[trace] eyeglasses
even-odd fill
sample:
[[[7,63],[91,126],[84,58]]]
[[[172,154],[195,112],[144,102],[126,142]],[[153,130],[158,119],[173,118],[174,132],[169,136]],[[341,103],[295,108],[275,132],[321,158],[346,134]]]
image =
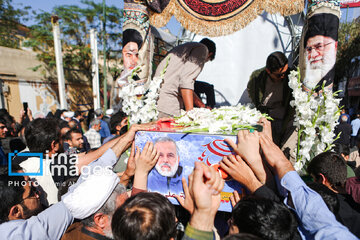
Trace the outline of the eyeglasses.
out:
[[[278,78],[282,78],[286,76],[287,72],[287,71],[283,73],[272,73],[274,76]]]
[[[0,130],[1,128],[2,130],[8,127],[4,126],[0,126]]]
[[[309,53],[313,52],[311,51],[314,50],[318,52],[324,51],[325,46],[329,45],[335,42],[330,42],[326,44],[321,44],[321,43],[316,45],[312,47],[306,47],[307,52]]]
[[[32,186],[31,185],[30,191],[28,197],[24,198],[23,198],[21,202],[22,202],[27,199],[30,199],[35,197],[40,196],[40,192],[39,191],[36,187]]]

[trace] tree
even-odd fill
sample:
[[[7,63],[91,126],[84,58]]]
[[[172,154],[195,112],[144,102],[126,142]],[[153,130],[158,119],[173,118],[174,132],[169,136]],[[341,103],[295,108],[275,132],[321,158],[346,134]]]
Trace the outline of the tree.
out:
[[[19,48],[19,47],[18,28],[21,22],[26,20],[28,16],[28,10],[30,10],[30,6],[27,6],[22,9],[15,9],[11,4],[13,0],[0,0],[0,46],[3,46],[13,48]]]
[[[352,73],[351,60],[355,57],[360,55],[360,18],[354,20],[350,23],[342,23],[339,28],[338,45],[337,57],[335,75],[335,83],[339,83],[343,77],[349,79]]]
[[[52,10],[52,14],[44,11],[41,12],[35,16],[36,24],[30,27],[32,37],[26,42],[26,46],[30,46],[38,53],[37,57],[44,65],[46,72],[54,72],[56,66],[54,48],[51,19],[52,15],[58,16],[62,37],[61,36],[63,55],[63,61],[65,78],[69,82],[79,82],[84,81],[90,84],[92,79],[91,68],[90,29],[95,28],[100,33],[103,19],[102,11],[102,4],[98,4],[87,0],[82,0],[81,3],[84,7],[73,5],[65,5],[56,7]],[[108,45],[107,53],[114,49],[119,49],[121,40],[121,27],[122,11],[114,6],[107,6],[106,11],[106,29],[107,47]],[[102,35],[98,34],[98,49],[101,49]],[[50,81],[55,79],[55,75],[46,76]],[[42,66],[36,66],[33,70],[38,70]]]

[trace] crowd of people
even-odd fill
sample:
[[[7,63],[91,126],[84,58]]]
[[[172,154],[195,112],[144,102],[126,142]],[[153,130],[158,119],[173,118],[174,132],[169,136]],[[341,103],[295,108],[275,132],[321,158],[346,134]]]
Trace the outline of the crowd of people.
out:
[[[267,240],[296,239],[358,239],[360,235],[360,141],[359,136],[360,114],[351,121],[345,109],[340,118],[340,124],[336,130],[340,134],[334,149],[315,156],[306,167],[309,176],[299,176],[289,159],[280,148],[292,133],[293,110],[289,104],[291,92],[288,86],[288,74],[290,70],[287,59],[283,53],[275,52],[269,55],[265,67],[254,72],[248,84],[249,95],[256,108],[275,119],[271,122],[263,118],[258,121],[263,131],[239,130],[236,141],[224,140],[233,151],[218,163],[219,168],[242,186],[241,192],[234,191],[230,197],[232,212],[222,212],[218,210],[223,197],[221,193],[225,183],[222,175],[214,168],[194,159],[194,168],[188,179],[182,178],[180,159],[182,153],[173,139],[160,138],[153,142],[147,142],[141,151],[134,142],[136,132],[154,129],[156,122],[128,125],[128,116],[122,111],[96,109],[88,112],[61,110],[49,114],[44,118],[33,119],[30,109],[20,112],[19,123],[4,109],[0,110],[1,165],[0,178],[0,237],[6,239],[65,239],[167,240],[174,239],[195,240],[230,239],[263,239]],[[159,117],[172,117],[178,115],[181,109],[190,110],[195,107],[214,108],[214,102],[204,104],[195,93],[195,80],[206,62],[215,59],[216,45],[210,39],[204,39],[199,43],[187,43],[174,48],[160,64],[155,74],[163,77],[158,103]],[[124,32],[124,66],[130,71],[137,65],[138,53],[142,43],[133,31]],[[151,191],[157,178],[163,179],[169,187],[176,181],[182,185],[183,196],[173,195],[180,205],[174,205],[163,195]],[[310,47],[310,52],[320,49]]]
[[[110,109],[105,116],[101,109],[96,109],[88,121],[82,113],[62,110],[43,118],[33,119],[31,111],[21,112],[19,124],[5,110],[1,110],[0,123],[0,134],[3,144],[1,149],[2,161],[0,177],[0,235],[5,239],[184,239],[355,239],[360,238],[360,211],[359,176],[351,175],[351,164],[344,152],[338,150],[322,153],[312,159],[307,168],[312,180],[305,181],[298,175],[293,166],[273,140],[271,122],[262,118],[259,123],[264,126],[262,132],[243,130],[239,131],[236,143],[229,139],[225,140],[233,150],[233,154],[223,158],[219,164],[222,169],[243,186],[243,192],[234,192],[230,198],[233,209],[231,213],[218,212],[224,181],[219,173],[213,168],[195,160],[194,169],[189,178],[182,180],[184,198],[177,197],[180,205],[175,206],[164,196],[154,192],[148,192],[148,174],[156,166],[161,154],[152,142],[148,142],[141,151],[134,146],[135,132],[152,129],[155,123],[132,125],[128,130],[126,114],[120,111],[115,113]],[[45,169],[42,175],[31,175],[41,168]],[[86,122],[90,122],[87,132],[83,132]],[[30,153],[43,153],[43,158],[39,160],[39,156]],[[8,153],[14,154],[8,162]],[[340,120],[346,120],[343,113]]]

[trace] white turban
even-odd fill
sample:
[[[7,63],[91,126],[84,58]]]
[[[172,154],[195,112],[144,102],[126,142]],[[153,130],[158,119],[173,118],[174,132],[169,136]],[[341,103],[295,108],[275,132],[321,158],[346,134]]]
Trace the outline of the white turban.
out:
[[[70,111],[66,111],[68,112],[64,112],[64,117],[71,118],[74,116],[74,112]]]
[[[114,112],[114,110],[112,109],[107,109],[106,111],[106,115],[112,115]]]
[[[79,219],[83,219],[98,211],[107,200],[120,180],[116,174],[111,170],[107,168],[103,168],[96,171],[90,175],[84,176],[84,181],[79,184],[76,184],[70,187],[69,192],[62,197],[62,201],[69,210],[73,217]]]

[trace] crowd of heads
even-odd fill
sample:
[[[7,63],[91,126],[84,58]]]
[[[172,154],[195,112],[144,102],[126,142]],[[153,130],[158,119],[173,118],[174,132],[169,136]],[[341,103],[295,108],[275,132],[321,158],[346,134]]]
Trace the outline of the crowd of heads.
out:
[[[81,225],[90,231],[98,233],[111,239],[124,239],[128,240],[137,239],[175,239],[185,233],[179,230],[179,224],[186,224],[179,211],[166,197],[157,193],[142,192],[129,197],[126,186],[118,183],[110,195],[98,210],[80,221]],[[220,220],[229,223],[227,230],[221,229],[229,234],[223,239],[295,239],[299,236],[298,227],[300,223],[294,211],[280,201],[281,197],[275,191],[276,199],[249,194],[234,201],[231,214],[223,215]],[[342,203],[337,194],[346,194],[348,174],[346,161],[350,153],[350,146],[337,146],[334,150],[322,153],[314,157],[307,166],[307,171],[313,182],[306,183],[311,189],[319,194],[328,208],[343,225],[348,223],[342,219]],[[83,122],[85,118],[81,111],[74,114],[66,114],[67,111],[59,111],[60,120],[53,116],[45,118],[37,118],[27,122],[24,132],[24,138],[29,151],[51,155],[62,151],[65,144],[78,149],[84,148],[83,132],[77,128],[77,122]],[[8,176],[7,167],[2,167],[0,178],[0,193],[2,201],[0,203],[0,217],[1,223],[17,219],[27,219],[47,209],[40,201],[41,190],[27,176]],[[173,177],[179,168],[181,151],[174,140],[168,137],[162,137],[154,140],[153,147],[159,154],[154,168],[161,176]],[[109,120],[111,133],[115,135],[124,135],[128,119],[126,115],[121,111],[111,115]],[[268,69],[272,71],[283,67],[287,62],[281,60],[281,55],[268,58]],[[99,130],[104,116],[102,110],[96,110],[94,118],[90,122],[90,127]],[[59,200],[78,179],[78,177],[66,180],[59,190]],[[0,117],[0,129],[6,129],[17,124],[10,124]],[[19,165],[12,164],[12,172],[23,172]],[[359,214],[354,206],[357,205],[351,205],[354,214]],[[344,123],[348,119],[341,116],[340,120]],[[9,132],[4,130],[5,138]],[[22,182],[14,186],[13,182]],[[348,226],[352,232],[352,228]]]

